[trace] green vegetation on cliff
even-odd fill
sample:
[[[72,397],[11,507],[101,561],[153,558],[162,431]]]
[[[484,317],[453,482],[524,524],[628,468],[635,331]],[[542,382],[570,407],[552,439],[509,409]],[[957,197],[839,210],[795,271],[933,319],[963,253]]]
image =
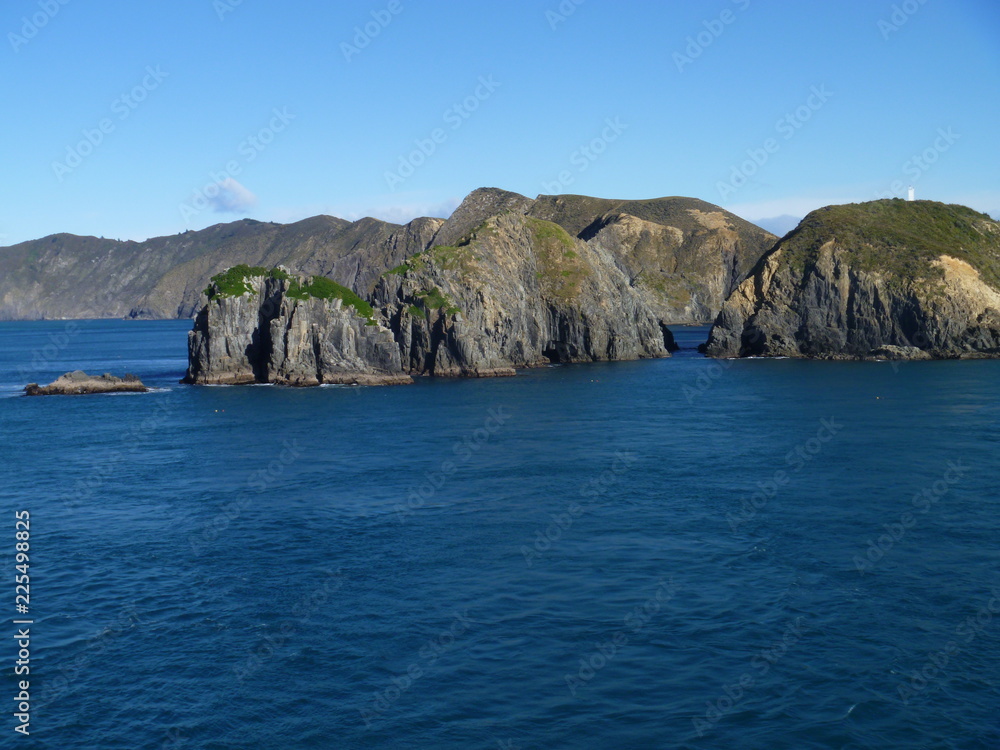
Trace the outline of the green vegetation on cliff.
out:
[[[572,238],[564,228],[552,222],[533,218],[529,218],[528,223],[537,244],[549,244],[553,241],[560,243],[565,248],[572,251],[575,246]]]
[[[211,277],[211,285],[203,291],[212,300],[228,297],[235,297],[254,291],[249,283],[250,279],[256,277],[267,277],[278,278],[275,273],[284,274],[281,278],[287,278],[287,274],[277,268],[269,269],[259,266],[250,266],[246,264],[239,264]]]
[[[426,260],[422,257],[426,253],[423,251],[412,256],[401,264],[387,271],[382,275],[398,275],[402,276],[414,270],[418,270],[426,267]]]
[[[590,269],[582,260],[576,250],[575,242],[565,229],[552,222],[528,217],[527,225],[532,234],[532,243],[537,259],[537,276],[544,290],[556,298],[564,301],[574,298],[579,294],[582,281],[589,275]]]
[[[240,296],[254,291],[250,284],[250,279],[257,277],[285,280],[290,283],[286,294],[290,298],[300,300],[315,298],[327,300],[340,299],[344,305],[353,307],[359,314],[367,319],[369,325],[376,325],[374,311],[370,304],[349,289],[323,276],[312,276],[304,285],[300,280],[279,267],[268,269],[263,267],[240,264],[212,277],[212,284],[204,291],[210,300]]]
[[[344,305],[352,307],[362,316],[366,318],[369,325],[376,325],[374,310],[369,303],[360,297],[351,290],[323,276],[313,276],[306,284],[302,285],[297,278],[292,278],[287,296],[294,299],[302,299],[315,298],[327,300],[340,299]]]
[[[461,312],[448,295],[442,292],[436,287],[429,290],[424,290],[418,291],[415,295],[419,301],[419,304],[428,310],[441,310],[450,315]]]
[[[410,272],[425,270],[432,261],[443,270],[458,270],[467,275],[473,271],[476,258],[472,251],[474,243],[483,236],[489,236],[495,234],[494,228],[486,221],[464,237],[457,241],[455,245],[437,245],[413,255],[401,264],[387,271],[383,275],[405,275]]]
[[[854,266],[860,270],[886,273],[900,282],[922,279],[935,280],[942,278],[942,271],[930,263],[941,255],[947,255],[967,262],[978,270],[983,281],[1000,290],[1000,226],[985,215],[963,206],[929,201],[907,201],[891,199],[827,207],[811,212],[781,244],[784,259],[794,271],[801,273],[814,266],[821,246],[832,240],[846,251]]]

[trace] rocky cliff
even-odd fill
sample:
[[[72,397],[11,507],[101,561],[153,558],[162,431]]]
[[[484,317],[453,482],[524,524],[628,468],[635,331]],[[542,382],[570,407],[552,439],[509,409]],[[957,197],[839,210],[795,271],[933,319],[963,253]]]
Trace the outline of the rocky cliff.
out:
[[[763,254],[772,247],[777,237],[714,205],[692,198],[675,197],[646,200],[617,201],[566,195],[562,196],[538,196],[526,215],[556,223],[597,252],[610,257],[628,278],[630,284],[656,312],[661,321],[672,324],[710,324],[726,298],[746,276]]]
[[[412,373],[445,376],[476,376],[512,373],[512,369],[549,363],[631,359],[669,356],[674,339],[655,311],[607,251],[574,238],[558,225],[515,212],[491,216],[453,245],[432,247],[384,275],[376,286],[371,300],[395,334],[404,366]]]
[[[401,366],[399,351],[391,332],[379,325],[370,306],[347,289],[323,277],[292,276],[282,268],[268,269],[239,266],[215,277],[206,292],[210,300],[200,312],[189,335],[189,367],[183,382],[198,384],[229,384],[272,383],[299,386],[327,384],[395,384],[412,382]]]
[[[410,375],[489,377],[514,374],[515,368],[552,363],[668,357],[674,338],[609,254],[572,238],[557,224],[516,214],[493,216],[453,246],[434,246],[382,275],[371,297],[375,307],[326,277],[291,276],[286,269],[239,266],[215,277],[206,292],[208,299],[189,335],[189,368],[184,381],[197,384],[275,383],[301,386],[334,383],[376,384],[410,382]]]
[[[574,196],[541,196],[536,200],[497,189],[481,189],[470,194],[449,220],[421,218],[402,226],[368,218],[353,222],[323,215],[288,225],[245,220],[142,242],[126,242],[61,234],[0,249],[0,319],[136,317],[155,318],[192,318],[206,302],[201,294],[206,279],[238,264],[270,268],[282,265],[305,274],[325,276],[367,298],[381,274],[433,246],[452,246],[489,218],[508,213],[550,221],[562,226],[573,237],[609,255],[663,320],[672,323],[708,323],[715,317],[725,297],[777,238],[715,206],[688,198],[666,198],[648,201],[616,201]]]
[[[1000,224],[968,208],[927,201],[882,200],[869,203],[827,207],[814,212],[769,252],[726,301],[713,327],[705,353],[717,357],[778,356],[853,359],[862,358],[911,359],[1000,356]]]
[[[471,193],[421,250],[402,257],[392,266],[373,264],[377,277],[369,290],[356,285],[355,311],[366,308],[367,326],[348,337],[338,332],[345,322],[333,319],[329,305],[287,301],[305,281],[288,281],[286,271],[242,267],[214,277],[208,304],[198,316],[190,343],[189,382],[210,383],[275,382],[308,385],[369,371],[378,379],[394,375],[490,376],[514,374],[515,368],[546,364],[665,357],[675,345],[668,324],[704,322],[716,313],[725,297],[742,279],[775,238],[715,206],[691,199],[669,198],[650,201],[609,201],[578,196],[542,196],[535,200],[499,189],[481,189]],[[315,276],[309,285],[334,283]],[[381,327],[372,342],[364,334]],[[396,353],[390,359],[384,350],[390,343]],[[417,232],[408,247],[426,238]],[[351,291],[338,286],[340,299]]]

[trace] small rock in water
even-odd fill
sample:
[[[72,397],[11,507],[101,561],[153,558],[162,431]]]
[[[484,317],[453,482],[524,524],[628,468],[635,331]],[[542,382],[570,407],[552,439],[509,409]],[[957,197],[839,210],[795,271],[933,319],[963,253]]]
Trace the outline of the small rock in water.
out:
[[[39,386],[36,382],[25,386],[25,395],[32,396],[57,395],[76,395],[100,393],[127,392],[145,392],[149,390],[135,374],[126,374],[122,379],[105,372],[102,376],[93,376],[79,370],[65,374],[46,386]]]

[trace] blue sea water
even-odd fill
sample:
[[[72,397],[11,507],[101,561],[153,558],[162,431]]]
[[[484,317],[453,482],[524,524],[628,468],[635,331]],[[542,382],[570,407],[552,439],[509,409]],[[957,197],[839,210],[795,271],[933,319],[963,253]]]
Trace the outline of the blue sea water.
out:
[[[693,351],[706,329],[677,329],[683,349],[673,359],[540,368],[505,379],[420,382],[403,388],[190,387],[176,383],[184,371],[187,321],[0,323],[0,463],[4,470],[0,554],[9,591],[0,600],[4,713],[0,746],[69,750],[150,748],[997,748],[1000,733],[1000,361],[891,364],[762,360],[714,363]],[[31,511],[31,736],[15,734],[14,512]],[[19,389],[76,369],[137,373],[155,391],[142,395],[24,398]]]

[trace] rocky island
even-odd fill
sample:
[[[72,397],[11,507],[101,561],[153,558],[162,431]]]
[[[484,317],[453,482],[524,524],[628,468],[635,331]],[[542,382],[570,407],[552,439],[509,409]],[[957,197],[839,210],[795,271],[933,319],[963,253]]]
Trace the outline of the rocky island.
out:
[[[821,208],[813,212],[766,254],[726,301],[712,329],[705,351],[709,356],[723,358],[758,356],[836,359],[926,359],[1000,357],[1000,223],[967,207],[927,201],[909,202],[896,199]]]
[[[77,395],[107,393],[143,393],[149,390],[136,375],[126,374],[122,379],[106,373],[100,376],[89,375],[82,371],[74,371],[65,374],[46,386],[40,386],[35,383],[27,385],[24,392],[28,396],[67,395]]]
[[[400,384],[412,382],[401,366],[399,350],[390,331],[379,324],[370,305],[348,289],[324,277],[293,276],[284,268],[267,269],[240,265],[214,277],[206,293],[209,300],[196,319],[193,330],[189,334],[189,368],[182,382],[197,384],[227,384],[272,383],[297,386],[313,386],[323,384],[356,384],[367,385]]]
[[[274,383],[303,386],[330,383],[384,384],[410,382],[411,376],[482,377],[512,375],[516,369],[547,364],[667,357],[675,346],[668,324],[708,322],[775,237],[713,205],[682,197],[643,201],[608,201],[578,196],[542,196],[535,200],[494,188],[474,191],[435,233],[429,245],[379,272],[368,289],[352,289],[324,276],[295,273],[288,268],[239,265],[213,277],[189,338],[189,366],[184,382],[202,384]]]

